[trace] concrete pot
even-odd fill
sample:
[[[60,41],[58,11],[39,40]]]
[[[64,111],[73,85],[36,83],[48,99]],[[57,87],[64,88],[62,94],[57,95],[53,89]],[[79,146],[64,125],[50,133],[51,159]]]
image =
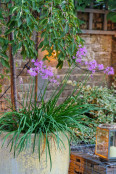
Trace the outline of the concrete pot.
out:
[[[43,141],[41,144],[41,159],[39,163],[37,145],[37,140],[36,142],[35,151],[36,152],[32,153],[32,147],[29,147],[27,148],[17,156],[14,159],[13,150],[12,152],[8,152],[10,151],[10,146],[7,147],[7,145],[12,135],[6,140],[5,144],[1,149],[2,143],[2,139],[5,135],[5,133],[2,133],[0,136],[0,174],[68,174],[69,160],[69,155],[70,157],[69,151],[69,147],[68,142],[65,136],[61,133],[60,132],[60,137],[62,140],[65,146],[65,149],[64,147],[61,143],[60,148],[57,148],[57,146],[53,138],[49,138],[51,154],[52,162],[52,169],[50,172],[50,166],[49,155],[48,155],[47,164],[46,166],[46,158],[45,147]],[[34,135],[32,133],[31,137],[31,141],[32,143],[34,139]],[[37,136],[37,138],[36,141],[38,138]]]

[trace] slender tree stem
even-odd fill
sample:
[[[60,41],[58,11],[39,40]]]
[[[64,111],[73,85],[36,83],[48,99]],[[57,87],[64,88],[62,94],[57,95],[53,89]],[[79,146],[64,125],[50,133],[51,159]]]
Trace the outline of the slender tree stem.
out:
[[[16,77],[15,66],[14,59],[12,51],[12,46],[13,45],[9,44],[9,51],[10,65],[11,80],[11,99],[12,105],[14,110],[17,110],[17,99],[16,84]],[[9,41],[12,41],[13,39],[13,33],[10,33],[8,39],[9,37]],[[11,15],[9,15],[8,20],[9,22],[11,19]],[[11,0],[8,2],[11,3],[12,3]]]

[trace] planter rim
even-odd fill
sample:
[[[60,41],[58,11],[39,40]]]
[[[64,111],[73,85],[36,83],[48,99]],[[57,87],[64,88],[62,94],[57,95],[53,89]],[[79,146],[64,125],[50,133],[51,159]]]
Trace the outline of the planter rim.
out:
[[[3,130],[3,131],[1,131],[0,136],[1,134],[5,134],[5,133],[11,133],[10,135],[12,135],[13,134],[13,131],[10,132],[10,131],[5,131]],[[59,134],[62,134],[65,135],[62,131],[59,131]],[[32,135],[33,136],[35,135],[35,133],[27,134],[27,135]],[[53,134],[53,132],[49,132],[48,134]],[[20,135],[24,135],[25,133],[20,133]],[[43,135],[47,135],[45,133],[42,133]],[[37,133],[36,135],[39,135],[40,133]],[[65,133],[70,134],[68,132]],[[56,133],[55,131],[54,133]],[[11,132],[12,132],[12,133]]]

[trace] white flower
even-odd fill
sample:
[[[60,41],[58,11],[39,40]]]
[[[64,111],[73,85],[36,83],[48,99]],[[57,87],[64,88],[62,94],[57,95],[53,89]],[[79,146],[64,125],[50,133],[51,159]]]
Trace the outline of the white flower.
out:
[[[70,80],[68,80],[67,83],[68,84],[72,85],[74,83]]]

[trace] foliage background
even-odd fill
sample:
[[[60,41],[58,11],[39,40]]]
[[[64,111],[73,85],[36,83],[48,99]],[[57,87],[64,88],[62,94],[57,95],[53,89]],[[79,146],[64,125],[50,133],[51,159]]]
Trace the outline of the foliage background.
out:
[[[91,87],[90,85],[82,86],[82,84],[78,85],[81,86],[78,88],[82,88],[81,93],[78,99],[78,101],[80,104],[82,100],[82,104],[95,104],[99,109],[100,110],[92,111],[91,109],[90,113],[86,113],[84,114],[93,119],[93,120],[92,124],[89,124],[87,129],[87,126],[78,136],[78,132],[77,134],[77,137],[81,139],[76,141],[82,141],[85,143],[95,143],[96,128],[99,124],[108,123],[112,123],[116,122],[116,91],[112,86],[112,89],[108,89],[107,87],[103,87],[95,86]],[[78,129],[75,131],[79,132]]]

